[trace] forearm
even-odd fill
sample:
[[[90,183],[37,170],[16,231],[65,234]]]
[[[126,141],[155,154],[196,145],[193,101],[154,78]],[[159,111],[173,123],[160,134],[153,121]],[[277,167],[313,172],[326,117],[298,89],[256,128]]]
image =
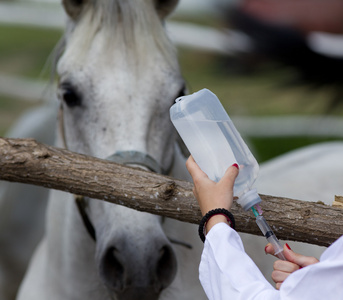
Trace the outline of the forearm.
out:
[[[240,238],[236,232],[223,223],[214,226],[206,237],[205,246],[199,270],[200,272],[200,280],[208,297],[210,300],[231,299],[243,299],[247,300],[252,299],[271,300],[275,300],[279,299],[279,292],[271,286],[254,263],[245,252]]]

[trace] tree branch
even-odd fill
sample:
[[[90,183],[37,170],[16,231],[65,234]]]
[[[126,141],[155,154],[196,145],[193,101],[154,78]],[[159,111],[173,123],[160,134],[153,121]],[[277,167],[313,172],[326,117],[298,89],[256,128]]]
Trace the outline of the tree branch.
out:
[[[186,222],[198,224],[201,218],[201,212],[192,192],[193,185],[191,183],[154,173],[75,153],[65,150],[41,144],[31,139],[12,139],[0,138],[0,180],[32,184],[98,199],[132,208],[137,210],[165,216]],[[328,246],[343,234],[343,221],[342,208],[328,206],[320,203],[306,202],[284,198],[261,195],[263,214],[279,239],[299,241],[324,246]],[[235,204],[231,210],[235,217],[238,231],[257,235],[261,235],[252,213],[243,211],[240,206]]]

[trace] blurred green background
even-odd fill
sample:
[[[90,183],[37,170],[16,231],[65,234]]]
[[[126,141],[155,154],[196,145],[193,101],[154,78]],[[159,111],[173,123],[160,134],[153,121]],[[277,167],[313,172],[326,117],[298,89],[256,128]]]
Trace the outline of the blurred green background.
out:
[[[179,47],[179,61],[190,92],[196,91],[205,87],[213,91],[217,95],[232,118],[236,116],[253,116],[324,115],[327,109],[331,91],[327,89],[314,90],[308,86],[298,86],[287,84],[294,75],[294,71],[290,69],[277,67],[272,64],[267,64],[252,72],[247,72],[236,67],[232,60],[228,61],[227,57],[212,53]],[[55,30],[30,27],[0,25],[0,72],[16,76],[23,76],[35,80],[44,80],[48,82],[50,78],[50,69],[46,67],[48,58],[62,34],[62,30]],[[265,138],[253,137],[246,137],[257,159],[261,162],[296,148],[326,140],[333,140],[336,138],[295,137]],[[41,104],[27,102],[17,99],[3,96],[0,90],[0,136],[4,135],[17,118],[28,109]],[[221,25],[217,20],[206,18],[194,18],[183,19],[178,17],[173,19],[217,27]],[[343,108],[341,104],[331,115],[338,116],[343,116]]]

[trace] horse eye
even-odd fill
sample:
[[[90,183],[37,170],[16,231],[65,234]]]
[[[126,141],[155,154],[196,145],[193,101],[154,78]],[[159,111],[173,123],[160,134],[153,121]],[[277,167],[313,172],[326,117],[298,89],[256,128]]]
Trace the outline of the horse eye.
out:
[[[73,0],[71,1],[73,5],[82,5],[84,1],[82,0]]]
[[[61,99],[66,103],[68,107],[73,107],[80,106],[81,104],[81,98],[78,94],[73,87],[68,84],[69,85],[62,85],[61,87],[61,91],[60,96],[61,94]]]

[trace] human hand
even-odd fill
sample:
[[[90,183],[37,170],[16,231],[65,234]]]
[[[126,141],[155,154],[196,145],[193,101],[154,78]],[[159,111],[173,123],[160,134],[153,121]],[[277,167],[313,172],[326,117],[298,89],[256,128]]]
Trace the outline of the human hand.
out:
[[[274,262],[274,270],[272,273],[272,279],[276,284],[276,289],[280,289],[282,284],[290,274],[304,267],[317,263],[319,260],[314,257],[305,256],[292,251],[287,242],[284,246],[284,255],[287,261],[278,260]],[[274,255],[274,250],[272,244],[267,244],[265,248],[266,254]]]
[[[239,172],[238,169],[238,165],[234,165],[228,168],[221,180],[217,183],[209,179],[207,175],[199,167],[194,160],[192,156],[190,156],[186,163],[186,166],[189,172],[193,179],[194,185],[193,192],[199,204],[203,216],[204,215],[211,210],[218,208],[222,208],[230,210],[233,202],[233,188],[235,180]],[[216,223],[221,222],[226,222],[226,218],[221,215],[217,215],[212,217],[206,225],[206,231],[208,232]]]

